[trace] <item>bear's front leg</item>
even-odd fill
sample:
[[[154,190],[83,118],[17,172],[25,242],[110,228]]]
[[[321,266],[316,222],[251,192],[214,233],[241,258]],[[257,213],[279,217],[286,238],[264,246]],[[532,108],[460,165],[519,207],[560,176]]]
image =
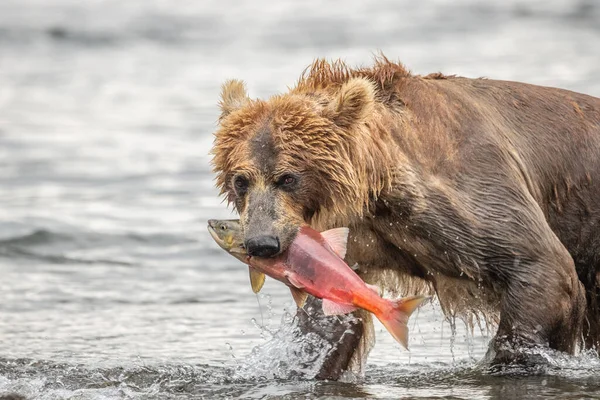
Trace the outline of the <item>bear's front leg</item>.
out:
[[[515,267],[506,271],[511,275],[507,282],[507,286],[502,296],[500,322],[496,336],[490,346],[490,355],[493,355],[492,364],[507,364],[536,365],[543,361],[535,348],[541,345],[572,354],[576,351],[577,345],[581,340],[582,326],[586,308],[585,290],[577,276],[573,261],[569,253],[556,239],[553,246],[549,246],[546,252],[539,255],[539,259],[530,261],[522,266],[515,262]]]
[[[502,174],[499,166],[493,176],[461,176],[461,190],[457,190],[456,183],[439,181],[424,187],[422,203],[400,227],[396,235],[388,235],[397,247],[411,254],[435,281],[449,277],[459,284],[461,280],[473,280],[481,291],[489,293],[500,313],[499,327],[488,354],[494,364],[527,364],[539,362],[539,353],[534,348],[546,347],[574,354],[580,341],[586,307],[585,290],[578,278],[572,257],[549,225],[542,209],[530,193],[528,185],[519,180],[519,175]],[[378,228],[383,232],[390,227],[385,220]],[[442,303],[454,300],[441,298],[445,295],[438,292]],[[484,167],[475,165],[477,171],[485,171]]]
[[[466,270],[466,275],[478,279],[479,285],[498,294],[500,299],[500,319],[497,333],[490,346],[494,364],[536,364],[541,360],[536,347],[547,347],[573,354],[581,341],[582,327],[586,309],[585,290],[578,277],[572,257],[549,225],[541,208],[524,185],[512,187],[500,185],[485,191],[473,190],[461,196],[461,202],[453,202],[453,207],[445,209],[446,215],[452,217],[445,220],[442,242],[452,256],[448,265],[437,264],[438,272],[450,271],[455,274]]]
[[[372,328],[370,318],[365,319],[361,312],[357,312],[346,315],[336,316],[324,316],[322,309],[322,300],[309,296],[303,309],[298,309],[296,315],[299,327],[304,335],[309,333],[316,334],[323,340],[330,345],[329,349],[316,376],[317,379],[337,380],[348,370],[360,373],[369,349],[365,349],[363,344],[365,331]]]

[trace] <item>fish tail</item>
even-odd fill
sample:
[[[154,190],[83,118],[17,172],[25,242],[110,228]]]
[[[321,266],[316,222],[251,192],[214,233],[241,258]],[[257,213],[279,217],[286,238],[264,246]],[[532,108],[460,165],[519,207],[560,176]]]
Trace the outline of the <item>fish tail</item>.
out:
[[[419,296],[414,296],[406,297],[396,301],[391,301],[391,310],[389,309],[380,315],[376,315],[380,321],[388,331],[404,348],[408,349],[408,328],[407,323],[410,316],[425,300],[429,299],[429,296],[417,295]]]

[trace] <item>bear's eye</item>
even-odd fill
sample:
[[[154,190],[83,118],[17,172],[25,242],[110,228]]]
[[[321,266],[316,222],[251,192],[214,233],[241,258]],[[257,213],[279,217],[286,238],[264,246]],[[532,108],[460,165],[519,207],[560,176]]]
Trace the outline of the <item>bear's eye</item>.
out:
[[[287,174],[281,177],[278,181],[278,186],[279,186],[285,189],[291,189],[294,187],[298,180],[295,175]]]
[[[243,176],[239,175],[241,176],[236,176],[234,179],[234,186],[236,191],[238,195],[242,195],[243,194],[247,191],[249,183],[247,178]]]

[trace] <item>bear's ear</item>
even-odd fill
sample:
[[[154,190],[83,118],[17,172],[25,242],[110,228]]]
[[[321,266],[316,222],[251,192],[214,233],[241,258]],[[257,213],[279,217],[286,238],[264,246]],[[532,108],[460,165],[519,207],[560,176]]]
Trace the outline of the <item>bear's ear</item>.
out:
[[[363,78],[352,78],[341,86],[336,98],[330,104],[328,114],[335,124],[343,128],[349,128],[358,123],[365,120],[369,116],[373,110],[375,102],[375,88],[373,83],[367,79]]]
[[[223,119],[232,112],[238,110],[248,102],[249,98],[246,91],[244,82],[240,80],[228,80],[222,85],[221,94],[221,100],[218,102],[221,109],[221,114],[219,119]]]

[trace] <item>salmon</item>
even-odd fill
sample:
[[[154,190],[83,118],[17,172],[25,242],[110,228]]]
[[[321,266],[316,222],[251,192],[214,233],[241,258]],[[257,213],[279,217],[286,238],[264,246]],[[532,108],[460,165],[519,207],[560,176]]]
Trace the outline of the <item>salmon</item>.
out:
[[[335,228],[321,233],[307,226],[302,226],[293,241],[285,252],[273,258],[246,257],[246,259],[237,258],[249,264],[250,268],[284,283],[289,286],[293,297],[299,308],[303,306],[308,294],[323,299],[323,311],[325,315],[336,315],[349,313],[362,308],[374,314],[390,333],[403,347],[408,348],[408,330],[407,323],[410,316],[429,296],[413,296],[395,300],[384,299],[380,296],[378,287],[365,283],[344,261],[347,245],[348,228]],[[241,240],[241,234],[236,240]]]

